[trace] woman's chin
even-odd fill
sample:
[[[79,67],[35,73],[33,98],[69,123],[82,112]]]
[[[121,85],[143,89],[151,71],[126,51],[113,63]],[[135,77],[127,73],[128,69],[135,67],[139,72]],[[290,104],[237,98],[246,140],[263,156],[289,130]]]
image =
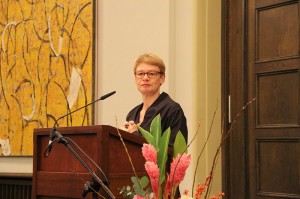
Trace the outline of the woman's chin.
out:
[[[156,94],[158,92],[151,90],[140,90],[141,94],[145,96],[152,96]]]

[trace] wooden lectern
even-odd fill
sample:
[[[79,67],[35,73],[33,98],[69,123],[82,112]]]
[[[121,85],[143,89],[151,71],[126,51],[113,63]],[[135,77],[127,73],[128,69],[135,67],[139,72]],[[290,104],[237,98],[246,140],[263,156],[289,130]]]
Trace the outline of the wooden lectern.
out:
[[[102,169],[109,181],[109,188],[116,198],[122,198],[118,189],[128,185],[132,185],[131,178],[134,174],[129,160],[123,145],[118,134],[119,131],[126,145],[132,160],[135,169],[139,177],[146,175],[144,166],[145,160],[142,155],[141,147],[145,140],[141,137],[127,133],[114,127],[103,125],[95,125],[93,126],[65,127],[56,129],[64,136],[71,139]],[[82,164],[66,146],[62,144],[54,143],[50,155],[45,159],[44,153],[49,141],[50,128],[34,129],[34,143],[33,166],[32,198],[35,199],[82,198],[81,195],[84,189],[84,185],[86,181],[91,181],[92,177],[87,170]],[[69,141],[70,144],[79,155],[93,170],[103,181],[105,180],[97,168],[87,159],[83,153],[79,151],[73,143]],[[109,197],[102,188],[99,193],[105,198]],[[88,193],[87,198],[92,198],[92,193]]]

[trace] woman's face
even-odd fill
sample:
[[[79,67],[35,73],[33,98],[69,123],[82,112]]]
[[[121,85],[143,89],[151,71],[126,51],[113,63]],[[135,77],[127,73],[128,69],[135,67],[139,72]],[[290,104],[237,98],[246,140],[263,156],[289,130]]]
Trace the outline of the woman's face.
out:
[[[151,96],[157,94],[159,94],[160,90],[160,86],[164,83],[165,79],[165,75],[160,73],[160,71],[158,67],[153,65],[150,65],[145,63],[141,63],[136,67],[135,76],[135,80],[138,90],[140,91],[142,95]]]

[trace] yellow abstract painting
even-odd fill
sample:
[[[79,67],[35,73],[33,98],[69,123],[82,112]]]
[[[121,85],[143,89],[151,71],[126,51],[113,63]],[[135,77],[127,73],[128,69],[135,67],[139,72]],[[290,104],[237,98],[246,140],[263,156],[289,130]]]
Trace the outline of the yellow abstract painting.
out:
[[[94,35],[93,21],[94,17],[94,2],[85,0],[3,0],[0,4],[0,85],[0,156],[33,156],[33,129],[38,128],[52,127],[58,118],[91,102],[93,97],[93,79],[94,47],[93,43]],[[91,125],[93,120],[91,107],[81,110],[60,120],[57,126],[74,126]]]

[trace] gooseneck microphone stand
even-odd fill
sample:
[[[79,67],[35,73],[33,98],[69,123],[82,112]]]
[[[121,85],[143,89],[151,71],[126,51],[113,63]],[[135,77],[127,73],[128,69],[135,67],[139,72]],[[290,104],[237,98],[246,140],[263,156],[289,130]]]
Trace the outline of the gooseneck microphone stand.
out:
[[[50,138],[49,143],[44,153],[44,157],[47,158],[49,155],[51,151],[52,147],[53,142],[54,143],[53,139],[57,141],[57,143],[61,143],[65,145],[74,155],[89,172],[92,175],[94,182],[90,183],[91,184],[85,183],[84,189],[85,189],[83,193],[81,194],[84,196],[89,192],[93,191],[93,196],[97,196],[95,192],[98,192],[98,190],[94,190],[96,186],[96,189],[100,189],[100,187],[95,185],[96,182],[99,182],[102,187],[109,196],[113,199],[115,199],[115,197],[109,189],[102,181],[93,171],[84,161],[72,147],[64,137],[56,130],[56,126],[59,120],[75,112],[94,104],[95,103],[100,100],[103,100],[107,98],[116,93],[116,91],[113,91],[88,104],[84,106],[66,114],[57,119],[54,124],[53,127],[50,132]],[[106,179],[108,185],[108,183],[109,183],[104,173],[102,173]],[[89,185],[93,185],[90,188]]]
[[[113,194],[109,189],[102,181],[94,172],[87,164],[78,154],[69,143],[65,138],[65,137],[61,135],[62,134],[55,130],[55,137],[57,141],[57,143],[60,143],[66,146],[74,155],[88,171],[91,175],[95,181],[99,182],[102,187],[105,191],[111,198],[111,199],[115,199],[116,198]],[[96,196],[98,195],[93,193],[93,199],[94,198],[99,198]],[[93,186],[92,189],[93,192],[97,191],[99,190],[93,190],[94,188]],[[89,185],[84,185],[87,186]],[[86,196],[86,193],[85,194]]]

